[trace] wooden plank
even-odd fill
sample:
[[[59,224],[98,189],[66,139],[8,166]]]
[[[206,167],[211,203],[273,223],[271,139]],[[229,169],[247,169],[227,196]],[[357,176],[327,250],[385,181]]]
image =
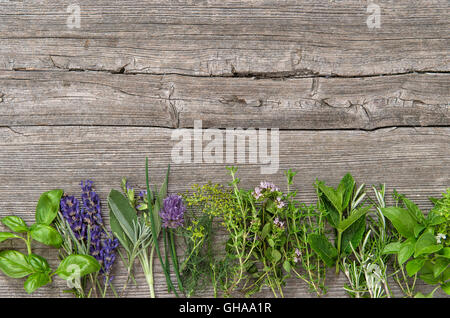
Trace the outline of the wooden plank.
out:
[[[179,127],[194,127],[194,120],[202,120],[203,127],[277,127],[281,129],[372,129],[395,126],[450,126],[450,74],[413,74],[364,78],[291,78],[286,80],[217,77],[213,78],[197,78],[175,75],[160,76],[156,75],[128,75],[97,72],[76,72],[48,71],[30,72],[9,71],[0,73],[0,126],[35,125],[101,125]]]
[[[338,1],[280,0],[202,0],[198,1],[144,0],[135,1],[87,0],[80,3],[80,28],[68,28],[67,21],[72,14],[66,10],[74,1],[64,0],[56,3],[50,0],[33,1],[7,0],[0,7],[0,70],[24,69],[33,70],[64,69],[99,70],[113,72],[164,74],[171,73],[200,76],[264,75],[270,76],[318,75],[360,76],[382,74],[410,73],[415,71],[450,72],[449,54],[448,17],[449,2],[445,0],[417,0],[380,1],[380,28],[368,28],[367,20],[372,14],[366,1],[354,0]]]
[[[90,178],[95,181],[96,188],[102,199],[103,213],[107,221],[107,213],[105,199],[111,188],[119,188],[121,176],[127,176],[133,186],[143,188],[145,180],[144,171],[145,156],[149,156],[151,181],[157,183],[162,182],[167,164],[171,161],[171,150],[176,141],[170,141],[173,129],[137,127],[47,127],[28,127],[0,128],[0,217],[16,213],[30,223],[34,218],[34,208],[40,193],[53,188],[62,187],[67,193],[78,194],[80,180]],[[449,146],[450,128],[411,128],[381,129],[373,132],[355,131],[280,131],[279,148],[280,170],[272,175],[261,175],[259,164],[240,164],[239,176],[245,189],[253,187],[262,180],[272,181],[284,188],[283,171],[289,168],[299,171],[294,183],[299,192],[299,199],[307,203],[314,202],[314,191],[312,185],[316,177],[336,186],[343,173],[350,171],[358,181],[370,185],[385,182],[389,193],[395,188],[417,202],[420,208],[428,210],[431,206],[427,196],[438,196],[450,183],[450,150]],[[224,164],[192,163],[188,164],[172,164],[169,186],[169,193],[183,192],[195,183],[204,183],[209,180],[226,184],[229,180]],[[0,274],[0,295],[6,297],[27,297],[22,288],[23,281],[6,278]],[[330,271],[328,283],[330,297],[346,297],[342,287],[345,281],[343,275],[336,277]],[[63,281],[56,279],[53,284],[36,292],[33,296],[50,297],[60,297],[65,286]],[[287,285],[285,295],[289,297],[309,297],[306,286],[292,279]],[[129,297],[144,297],[149,295],[140,270],[137,276],[139,287],[131,287],[125,295]],[[157,296],[168,298],[161,270],[157,265],[155,276]],[[116,269],[116,285],[120,287],[124,283],[123,269],[120,264]],[[56,252],[43,249],[38,252],[49,257],[52,265],[56,265]],[[257,296],[270,297],[270,291],[266,290]],[[430,289],[420,282],[418,289],[424,291]],[[399,289],[392,284],[394,292],[399,296]],[[207,291],[201,296],[212,296],[211,291]],[[1,248],[10,248],[9,242]]]

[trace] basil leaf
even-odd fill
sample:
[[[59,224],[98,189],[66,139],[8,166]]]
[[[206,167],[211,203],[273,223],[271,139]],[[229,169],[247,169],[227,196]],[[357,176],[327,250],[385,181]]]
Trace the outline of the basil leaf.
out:
[[[434,265],[433,270],[434,277],[438,277],[442,272],[444,272],[450,264],[450,259],[442,258],[437,258],[437,259]]]
[[[34,272],[34,271],[30,264],[29,264],[25,255],[17,251],[13,250],[6,250],[1,252],[0,253],[0,268],[4,273],[6,275],[13,278],[21,278],[26,276]]]
[[[81,277],[99,271],[101,267],[97,260],[93,257],[89,255],[79,255],[75,254],[69,256],[62,260],[58,268],[55,273],[63,279],[66,280]]]
[[[409,276],[411,277],[415,275],[424,265],[426,260],[424,259],[416,259],[409,261],[406,265],[406,269]]]
[[[13,233],[7,232],[0,232],[0,242],[2,242],[8,239],[17,238],[21,238],[21,237]]]
[[[324,235],[314,234],[310,234],[308,237],[308,242],[312,248],[324,262],[327,266],[332,267],[336,261],[337,255],[337,250],[329,241]]]
[[[36,223],[41,224],[49,225],[52,223],[56,216],[60,206],[60,201],[63,194],[63,190],[57,189],[43,193],[40,197],[36,208],[36,212],[35,216],[36,220]]]
[[[431,233],[427,231],[426,230],[418,239],[415,247],[415,251],[414,256],[416,257],[423,254],[430,254],[438,251],[443,248],[443,244],[437,244],[437,242],[435,236]]]
[[[35,240],[46,245],[53,246],[57,248],[59,248],[61,245],[63,241],[61,236],[58,232],[57,230],[50,226],[43,224],[33,224],[30,229],[31,237]]]
[[[390,207],[386,208],[381,208],[383,215],[389,219],[399,234],[406,238],[414,237],[414,229],[417,223],[406,209],[401,208],[397,207]]]
[[[51,273],[51,269],[46,259],[41,256],[34,254],[30,254],[28,257],[28,261],[31,266],[34,270],[34,271],[49,274],[50,271]]]
[[[34,292],[37,289],[51,282],[51,279],[48,274],[39,272],[37,273],[31,274],[27,279],[24,284],[24,288],[27,293],[30,294]]]
[[[446,282],[446,283],[441,284],[441,289],[448,295],[450,295],[450,282]]]
[[[401,197],[401,199],[405,204],[410,214],[418,223],[421,223],[426,220],[423,214],[416,204],[414,203],[410,200],[405,197]]]
[[[445,247],[439,251],[438,254],[442,257],[449,258],[450,260],[450,247]]]
[[[11,230],[18,233],[23,233],[28,231],[28,227],[23,219],[17,216],[7,216],[3,218],[2,217],[1,222]]]
[[[398,261],[400,265],[401,265],[407,261],[414,253],[414,242],[410,241],[406,241],[401,244],[401,247],[398,254]]]
[[[416,224],[414,227],[414,236],[417,238],[420,234],[425,228],[425,226],[421,224]]]

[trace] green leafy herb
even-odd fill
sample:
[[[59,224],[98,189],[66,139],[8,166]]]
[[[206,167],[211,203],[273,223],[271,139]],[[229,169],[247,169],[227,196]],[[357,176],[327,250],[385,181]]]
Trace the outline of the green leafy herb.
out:
[[[2,223],[11,230],[18,234],[7,232],[0,232],[0,242],[10,239],[20,239],[24,241],[27,247],[28,255],[15,250],[6,250],[0,252],[0,270],[6,275],[12,278],[21,278],[28,277],[24,283],[24,288],[27,293],[32,293],[37,289],[51,282],[51,278],[54,274],[58,274],[64,279],[68,279],[69,275],[60,275],[62,266],[66,267],[79,268],[79,277],[100,269],[100,265],[93,257],[86,255],[78,255],[74,258],[67,258],[62,261],[57,271],[53,272],[45,258],[32,253],[31,242],[33,240],[50,246],[57,247],[61,246],[62,242],[62,238],[58,231],[50,225],[53,221],[58,213],[60,201],[63,191],[61,190],[52,190],[42,194],[39,200],[36,210],[36,219],[37,223],[28,227],[24,221],[19,217],[15,216],[8,216],[1,219]],[[80,261],[84,259],[84,263]]]

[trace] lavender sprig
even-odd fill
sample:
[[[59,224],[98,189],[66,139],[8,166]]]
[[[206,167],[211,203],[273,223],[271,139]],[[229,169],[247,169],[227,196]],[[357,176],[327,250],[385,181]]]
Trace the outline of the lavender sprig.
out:
[[[101,265],[100,274],[105,278],[105,291],[112,279],[110,275],[116,256],[116,250],[118,246],[118,240],[109,233],[106,232],[101,214],[101,208],[100,199],[93,187],[93,181],[87,180],[80,183],[82,192],[81,195],[81,202],[74,196],[65,195],[61,198],[60,205],[61,214],[67,222],[77,241],[83,244],[77,244],[77,246],[84,246],[86,250],[86,254],[93,256]]]

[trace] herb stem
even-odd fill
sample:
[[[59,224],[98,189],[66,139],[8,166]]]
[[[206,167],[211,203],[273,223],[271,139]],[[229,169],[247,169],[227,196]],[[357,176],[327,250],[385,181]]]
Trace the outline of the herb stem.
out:
[[[163,261],[160,249],[159,248],[155,221],[152,209],[151,190],[149,184],[148,160],[148,157],[146,157],[146,183],[147,191],[148,207],[148,211],[150,216],[150,220],[153,240],[154,245],[156,248],[157,254],[164,272],[168,286],[169,289],[173,287],[172,283],[170,279],[170,276],[165,263]],[[174,291],[175,294],[178,298],[178,296],[175,290]]]
[[[174,269],[178,283],[178,285],[180,292],[184,292],[184,291],[180,275],[176,250],[174,239],[173,231],[169,230],[169,239],[171,246],[171,254],[173,262],[174,268]]]

